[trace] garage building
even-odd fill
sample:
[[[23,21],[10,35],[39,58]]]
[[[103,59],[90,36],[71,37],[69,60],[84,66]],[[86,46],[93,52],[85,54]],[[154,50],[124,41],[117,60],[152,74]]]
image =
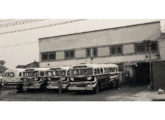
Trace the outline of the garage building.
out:
[[[124,77],[123,77],[122,81],[126,83],[138,83],[149,84],[149,55],[148,44],[144,41],[149,40],[151,41],[151,60],[156,61],[165,60],[165,55],[163,51],[165,51],[165,39],[158,39],[161,34],[160,25],[160,21],[155,21],[146,23],[130,25],[126,26],[111,28],[102,29],[90,31],[86,31],[78,33],[67,34],[42,38],[39,39],[39,43],[40,67],[50,67],[67,66],[86,63],[113,63],[118,64],[122,73]]]

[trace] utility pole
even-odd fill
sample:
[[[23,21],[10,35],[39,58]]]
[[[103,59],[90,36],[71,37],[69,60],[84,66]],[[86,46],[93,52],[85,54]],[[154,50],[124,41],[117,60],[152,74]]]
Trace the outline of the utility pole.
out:
[[[91,64],[93,64],[93,49],[91,47],[90,52],[90,54]]]
[[[143,42],[147,44],[147,46],[149,57],[149,61],[148,59],[149,65],[149,72],[150,82],[151,90],[153,90],[153,85],[152,72],[152,64],[151,51],[151,40],[146,40]]]

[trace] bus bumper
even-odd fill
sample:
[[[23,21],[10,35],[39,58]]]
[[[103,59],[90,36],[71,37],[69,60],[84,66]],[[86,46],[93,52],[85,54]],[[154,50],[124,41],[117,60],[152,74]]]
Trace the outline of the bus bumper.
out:
[[[50,84],[45,88],[50,89],[59,89],[59,86],[57,85],[52,85]],[[62,89],[67,89],[68,84],[62,84]]]
[[[93,84],[91,85],[87,85],[84,87],[80,87],[76,85],[70,85],[68,88],[68,90],[75,91],[90,91],[94,90],[94,89],[96,85],[97,84]]]
[[[23,89],[26,89],[24,90],[29,89],[40,89],[40,85],[35,85],[31,86],[23,86]]]

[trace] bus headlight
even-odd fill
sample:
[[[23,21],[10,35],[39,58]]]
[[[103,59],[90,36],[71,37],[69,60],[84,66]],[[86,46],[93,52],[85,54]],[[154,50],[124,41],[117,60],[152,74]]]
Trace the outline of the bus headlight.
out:
[[[48,80],[51,81],[51,79],[52,78],[48,77]]]
[[[39,78],[34,78],[35,81],[39,80],[37,79]]]
[[[71,81],[74,81],[74,78],[70,78]]]
[[[87,77],[87,80],[92,80],[92,77]]]

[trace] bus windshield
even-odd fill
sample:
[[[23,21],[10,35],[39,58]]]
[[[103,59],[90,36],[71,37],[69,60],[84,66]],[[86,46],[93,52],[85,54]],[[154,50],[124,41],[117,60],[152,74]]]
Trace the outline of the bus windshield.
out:
[[[49,77],[53,75],[53,71],[48,71],[47,74]]]
[[[33,72],[24,72],[23,75],[23,77],[33,77]]]
[[[68,75],[70,76],[74,76],[85,75],[92,75],[93,71],[92,73],[92,68],[88,68],[86,69],[73,69],[68,71]]]
[[[33,76],[38,77],[39,76],[39,72],[38,71],[34,71],[33,74]]]
[[[6,72],[4,76],[7,77],[14,77],[15,73],[14,75],[14,72]]]
[[[67,71],[64,70],[60,71],[60,76],[66,76],[66,72]]]

